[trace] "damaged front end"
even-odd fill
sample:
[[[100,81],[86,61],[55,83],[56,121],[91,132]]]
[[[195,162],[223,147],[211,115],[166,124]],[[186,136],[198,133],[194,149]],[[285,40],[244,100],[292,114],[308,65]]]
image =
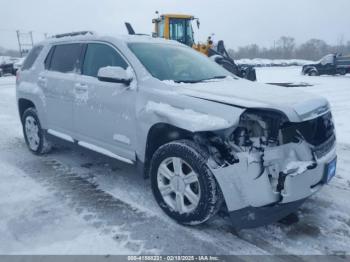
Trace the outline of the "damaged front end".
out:
[[[334,163],[336,158],[335,145],[335,133],[331,113],[329,111],[311,120],[295,123],[290,122],[285,115],[278,111],[249,109],[241,115],[239,124],[232,129],[221,131],[223,133],[198,134],[196,139],[199,144],[205,145],[210,154],[209,165],[221,189],[229,212],[232,218],[233,225],[237,228],[250,228],[273,222],[281,219],[296,210],[303,202],[307,198],[317,191],[330,180],[328,169],[329,163]],[[331,176],[335,173],[333,169]]]

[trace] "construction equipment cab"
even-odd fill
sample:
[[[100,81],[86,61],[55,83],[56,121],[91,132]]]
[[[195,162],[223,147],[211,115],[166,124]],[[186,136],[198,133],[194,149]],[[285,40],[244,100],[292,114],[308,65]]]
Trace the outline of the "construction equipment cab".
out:
[[[194,42],[194,35],[192,25],[192,21],[197,18],[193,17],[195,16],[187,15],[166,14],[160,16],[152,21],[155,25],[155,31],[153,35],[154,37],[158,37],[162,38],[175,40],[191,47],[193,46]]]
[[[198,29],[200,24],[199,19],[191,15],[169,14],[165,14],[160,16],[152,21],[155,25],[153,36],[168,39],[174,40],[180,42],[197,50],[203,53],[209,57],[209,50],[213,44],[209,36],[207,43],[203,44],[196,44],[194,38],[194,33],[192,23],[195,19]]]

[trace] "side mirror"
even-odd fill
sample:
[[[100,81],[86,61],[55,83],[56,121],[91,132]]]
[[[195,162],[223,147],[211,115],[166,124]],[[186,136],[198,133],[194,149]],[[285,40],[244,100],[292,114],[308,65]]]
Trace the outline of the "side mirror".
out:
[[[132,77],[130,76],[129,75],[126,70],[120,67],[106,66],[108,67],[103,67],[98,70],[97,78],[101,81],[115,83],[120,83],[124,84],[128,86],[132,81]]]

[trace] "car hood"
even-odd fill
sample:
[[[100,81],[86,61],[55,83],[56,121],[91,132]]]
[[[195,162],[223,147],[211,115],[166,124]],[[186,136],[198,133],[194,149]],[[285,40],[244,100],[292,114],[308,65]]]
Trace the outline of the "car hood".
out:
[[[181,94],[205,100],[218,102],[245,108],[261,108],[281,111],[286,114],[290,121],[304,121],[315,117],[329,110],[328,101],[324,98],[310,93],[304,92],[290,88],[281,87],[253,82],[242,79],[235,79],[230,77],[225,79],[191,84],[179,84],[177,89]]]
[[[303,65],[303,68],[309,67],[313,67],[317,65],[316,63],[312,64],[307,64]]]

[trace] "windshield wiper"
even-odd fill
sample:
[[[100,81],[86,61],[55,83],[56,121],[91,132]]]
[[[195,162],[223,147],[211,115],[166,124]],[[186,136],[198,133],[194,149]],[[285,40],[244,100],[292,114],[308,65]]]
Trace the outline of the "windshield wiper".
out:
[[[214,79],[223,79],[227,77],[228,76],[215,76],[213,77],[204,79],[196,80],[176,80],[173,82],[180,83],[196,83],[203,82]]]
[[[198,83],[204,81],[202,80],[174,80],[174,82],[179,83]]]
[[[204,80],[218,79],[223,79],[227,77],[228,76],[221,75],[223,76],[215,76],[211,78],[206,79]]]

